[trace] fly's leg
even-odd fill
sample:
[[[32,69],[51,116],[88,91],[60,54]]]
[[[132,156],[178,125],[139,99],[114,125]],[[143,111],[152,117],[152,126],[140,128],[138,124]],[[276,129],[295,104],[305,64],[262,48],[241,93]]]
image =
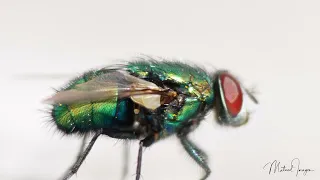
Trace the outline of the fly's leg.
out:
[[[122,180],[124,180],[128,173],[128,168],[129,162],[128,164],[129,158],[129,151],[130,145],[129,147],[129,142],[127,139],[124,143],[124,152],[123,152],[124,154],[123,165]]]
[[[210,175],[211,171],[207,163],[208,158],[206,154],[200,149],[192,142],[190,141],[186,135],[180,135],[179,137],[180,141],[182,144],[184,148],[188,153],[196,162],[199,165],[204,169],[205,173],[205,175],[200,179],[203,180],[204,180]]]
[[[158,134],[151,134],[139,143],[139,149],[137,162],[136,175],[136,180],[139,180],[141,175],[141,169],[142,157],[142,153],[143,147],[148,147],[152,145],[153,143],[159,139],[158,136]]]
[[[148,133],[147,137],[139,142],[139,149],[137,162],[136,175],[136,180],[139,180],[141,175],[141,169],[142,157],[142,153],[143,147],[148,147],[152,145],[152,144],[158,140],[159,140],[159,135],[160,127],[161,129],[160,123],[156,118],[152,118],[152,120],[148,122],[151,127],[151,132]]]
[[[79,158],[82,154],[85,149],[86,140],[88,139],[88,135],[86,134],[85,134],[82,140],[82,141],[79,152],[78,153],[77,158]]]
[[[159,140],[160,140],[159,134],[161,130],[162,129],[160,120],[156,119],[158,118],[153,117],[149,122],[151,127],[151,131],[152,131],[143,141],[142,139],[143,145],[144,147],[148,147],[150,146]]]
[[[78,153],[77,158],[78,160],[80,158],[85,148],[85,144],[88,137],[88,136],[89,135],[85,134],[82,140],[82,142]],[[72,165],[68,170],[65,174],[65,175],[69,173],[70,170],[69,169],[73,169],[71,168],[75,165]]]
[[[139,180],[140,178],[141,173],[141,169],[142,155],[143,143],[144,142],[140,141],[139,146],[138,158],[137,162],[136,175],[136,180]]]
[[[101,134],[102,131],[100,129],[93,137],[88,145],[84,151],[83,150],[79,151],[81,152],[78,157],[76,161],[63,177],[62,176],[61,180],[67,180],[71,178],[78,170],[85,159],[86,157],[89,153],[97,139]],[[84,146],[85,140],[84,138],[82,146]]]

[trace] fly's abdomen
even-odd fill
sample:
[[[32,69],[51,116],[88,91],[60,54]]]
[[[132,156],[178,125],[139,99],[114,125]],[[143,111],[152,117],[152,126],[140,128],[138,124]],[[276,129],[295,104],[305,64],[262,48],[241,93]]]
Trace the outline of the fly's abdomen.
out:
[[[132,101],[129,99],[118,100],[120,99],[116,95],[109,99],[102,102],[87,103],[77,104],[79,103],[66,105],[67,104],[58,104],[53,106],[51,114],[54,121],[58,128],[67,134],[71,133],[78,132],[82,133],[97,129],[106,128],[113,128],[127,125],[132,123],[130,118],[128,118],[130,109],[132,105]],[[73,89],[76,85],[84,83],[100,75],[109,72],[105,72],[102,70],[97,71],[91,71],[78,78],[74,80],[65,88],[62,90],[69,89]]]
[[[116,116],[117,108],[117,98],[100,103],[77,104],[71,105],[63,105],[63,104],[55,106],[52,111],[52,115],[59,129],[67,133],[71,133],[76,131],[80,132],[84,132],[95,129],[102,128],[106,128],[111,127]]]

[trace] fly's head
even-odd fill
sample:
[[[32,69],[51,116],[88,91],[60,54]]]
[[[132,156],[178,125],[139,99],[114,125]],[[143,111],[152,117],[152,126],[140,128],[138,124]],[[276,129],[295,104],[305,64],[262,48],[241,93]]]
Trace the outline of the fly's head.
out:
[[[247,100],[244,95],[246,94],[253,102],[257,104],[258,102],[254,96],[246,89],[242,87],[238,80],[227,71],[219,71],[214,75],[214,79],[215,105],[217,118],[219,124],[237,127],[245,124],[248,122],[250,114],[245,104],[246,100]]]

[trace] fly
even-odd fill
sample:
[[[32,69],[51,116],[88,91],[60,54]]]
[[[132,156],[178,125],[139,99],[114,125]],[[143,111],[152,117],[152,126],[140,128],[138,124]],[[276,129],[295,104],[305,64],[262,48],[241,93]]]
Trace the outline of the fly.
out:
[[[95,133],[87,147],[84,147],[84,141],[76,161],[61,179],[67,180],[77,172],[99,136],[106,135],[113,138],[139,141],[138,161],[136,171],[136,180],[139,180],[141,172],[142,150],[161,140],[173,135],[177,136],[186,151],[205,172],[201,179],[205,179],[209,176],[211,171],[208,165],[208,157],[188,136],[201,122],[209,111],[215,110],[217,114],[217,120],[221,125],[238,126],[246,124],[249,119],[249,112],[245,105],[244,93],[248,95],[254,103],[258,103],[255,97],[243,87],[238,80],[227,71],[221,70],[214,72],[208,72],[201,68],[176,61],[158,61],[150,58],[134,61],[112,68],[104,68],[87,72],[71,81],[52,96],[46,99],[45,102],[52,105],[51,112],[52,119],[59,130],[66,134],[81,134],[86,140],[88,133]]]

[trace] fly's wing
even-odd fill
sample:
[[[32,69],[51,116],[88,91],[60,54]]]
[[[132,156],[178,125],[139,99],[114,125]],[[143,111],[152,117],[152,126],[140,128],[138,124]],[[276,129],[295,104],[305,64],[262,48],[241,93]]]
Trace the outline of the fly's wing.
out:
[[[76,85],[73,89],[58,92],[51,97],[45,100],[45,103],[54,104],[72,104],[92,102],[99,102],[110,99],[115,97],[122,98],[126,98],[130,97],[133,101],[147,108],[151,109],[155,109],[160,106],[160,96],[164,89],[162,89],[153,83],[146,81],[130,75],[125,72],[117,71],[111,71],[111,72],[99,76],[87,82]]]

